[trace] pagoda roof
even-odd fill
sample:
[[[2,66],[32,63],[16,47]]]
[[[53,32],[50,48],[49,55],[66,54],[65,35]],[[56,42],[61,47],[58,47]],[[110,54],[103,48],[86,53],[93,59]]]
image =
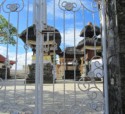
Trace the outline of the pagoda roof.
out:
[[[84,55],[84,54],[85,53],[80,50],[75,48],[74,50],[74,47],[67,47],[65,50],[65,55],[66,57],[73,58],[75,53],[76,57],[80,57]],[[62,52],[61,54],[60,52],[60,56],[61,58],[64,54],[64,52]]]
[[[94,31],[95,33],[96,37],[97,36],[100,34],[100,28],[97,26],[92,25],[92,23],[87,25],[82,29],[82,31],[80,33],[80,37],[85,37],[83,36],[91,38],[94,36]]]
[[[101,38],[97,38],[97,39],[94,38],[88,38],[87,37],[82,40],[78,43],[78,45],[77,45],[77,49],[83,48],[82,47],[84,47],[84,44],[85,44],[85,46],[94,46],[94,43],[96,42],[96,46],[101,46]],[[96,40],[96,41],[95,40]],[[85,43],[84,42],[85,42]]]
[[[41,34],[44,34],[44,41],[47,41],[47,33],[49,33],[49,41],[54,41],[54,37],[55,37],[55,41],[57,44],[59,46],[61,42],[61,36],[59,31],[55,28],[51,26],[47,25],[46,29],[45,27],[43,31],[41,31]],[[30,40],[31,41],[35,41],[36,43],[36,27],[37,26],[33,25],[29,27],[22,32],[19,36],[23,41],[25,43],[26,43],[26,39]],[[28,33],[28,38],[26,38],[27,36]],[[30,45],[34,45],[36,44],[32,44]]]

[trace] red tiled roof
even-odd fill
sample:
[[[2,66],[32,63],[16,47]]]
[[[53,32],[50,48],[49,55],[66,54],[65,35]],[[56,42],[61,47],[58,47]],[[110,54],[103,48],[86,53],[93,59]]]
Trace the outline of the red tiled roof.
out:
[[[0,53],[0,62],[3,63],[5,62],[6,58],[2,55]],[[10,64],[12,65],[15,64],[15,61],[10,60]]]
[[[4,62],[6,58],[2,55],[0,53],[0,62]]]
[[[15,64],[15,61],[10,60],[10,64],[12,65]]]

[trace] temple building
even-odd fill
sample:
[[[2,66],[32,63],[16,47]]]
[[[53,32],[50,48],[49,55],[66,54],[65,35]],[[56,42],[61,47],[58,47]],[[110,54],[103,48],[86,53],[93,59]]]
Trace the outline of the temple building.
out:
[[[53,78],[53,74],[56,80],[56,73],[52,73],[55,72],[56,68],[55,63],[56,65],[56,55],[60,54],[61,52],[61,50],[59,46],[60,46],[61,40],[61,36],[58,30],[51,26],[47,26],[42,32],[41,30],[41,34],[43,35],[43,42],[44,40],[43,46],[44,58],[43,56],[44,67],[48,67],[46,68],[44,68],[44,74],[48,73],[49,71],[48,68],[51,69],[49,76],[51,75],[51,77],[45,76],[44,75],[45,80],[43,81],[47,80],[51,80],[52,83]],[[20,38],[24,41],[23,42],[28,44],[32,49],[33,54],[32,57],[32,63],[33,64],[29,65],[30,74],[29,72],[29,77],[30,77],[34,80],[30,82],[34,82],[35,80],[35,71],[36,55],[36,32],[35,25],[32,26],[28,27],[29,28],[25,30],[20,34]],[[48,70],[48,72],[45,71],[45,69]],[[46,78],[48,77],[49,79]],[[32,75],[34,76],[31,76]]]
[[[91,61],[93,58],[96,59],[100,58],[98,59],[100,59],[102,55],[101,52],[102,54],[101,41],[100,28],[97,26],[92,25],[92,24],[90,21],[87,26],[84,27],[80,34],[80,37],[83,37],[83,40],[80,41],[77,46],[76,49],[79,49],[82,53],[86,54],[80,58],[81,60],[80,67],[81,65],[81,70],[82,74],[85,74],[86,72],[86,76],[87,76],[89,72],[91,69],[90,70]]]
[[[80,57],[83,57],[84,55],[84,53],[78,49],[75,48],[77,47],[67,47],[64,52],[63,52],[59,54],[60,62],[60,66],[58,66],[59,68],[60,75],[59,77],[63,79],[65,78],[66,79],[72,79],[79,80],[81,76],[81,72],[80,65],[81,62]],[[76,74],[74,76],[74,72],[75,70]],[[64,57],[65,55],[65,59]]]

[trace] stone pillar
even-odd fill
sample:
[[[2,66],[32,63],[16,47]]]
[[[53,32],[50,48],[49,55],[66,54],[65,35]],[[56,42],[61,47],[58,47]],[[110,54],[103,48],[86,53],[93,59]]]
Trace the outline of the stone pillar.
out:
[[[124,0],[106,0],[107,9],[106,10],[107,31],[107,52],[108,66],[109,88],[109,114],[125,114],[125,4]]]
[[[48,63],[44,64],[43,74],[44,72],[43,77],[43,82],[46,83],[53,83],[53,65],[51,63]],[[29,64],[29,71],[30,71],[27,79],[26,80],[27,83],[35,83],[35,64],[31,64],[30,66]]]
[[[120,69],[120,74],[121,88],[121,100],[122,110],[122,114],[125,114],[125,1],[123,0],[117,0],[116,4],[117,6],[118,20],[118,29],[119,43],[119,53],[120,51],[119,56],[119,64],[120,68],[119,71]]]

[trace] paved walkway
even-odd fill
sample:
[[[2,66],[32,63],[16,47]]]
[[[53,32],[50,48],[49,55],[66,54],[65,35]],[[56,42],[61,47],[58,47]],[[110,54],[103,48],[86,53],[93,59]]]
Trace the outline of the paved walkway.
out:
[[[102,83],[97,83],[96,85],[92,84],[89,84],[89,82],[85,82],[81,81],[81,82],[66,81],[65,85],[63,82],[64,81],[57,81],[57,83],[53,84],[44,84],[43,87],[43,102],[44,114],[56,114],[57,111],[60,114],[76,114],[77,111],[77,114],[100,114],[102,113],[103,103],[103,96],[101,91],[103,90],[103,86]],[[16,114],[18,113],[13,113],[16,112],[27,112],[27,114],[32,114],[34,109],[35,103],[35,85],[33,84],[27,84],[25,87],[24,81],[23,79],[19,79],[15,82],[14,80],[10,80],[6,82],[0,90],[0,114],[5,114],[5,112],[8,114],[10,114],[8,111],[12,112],[11,114]],[[16,84],[17,85],[15,87],[14,84]],[[14,109],[15,110],[14,112],[12,110]],[[65,108],[65,110],[61,110]],[[56,111],[51,111],[54,110]],[[16,106],[15,104],[16,102]]]

